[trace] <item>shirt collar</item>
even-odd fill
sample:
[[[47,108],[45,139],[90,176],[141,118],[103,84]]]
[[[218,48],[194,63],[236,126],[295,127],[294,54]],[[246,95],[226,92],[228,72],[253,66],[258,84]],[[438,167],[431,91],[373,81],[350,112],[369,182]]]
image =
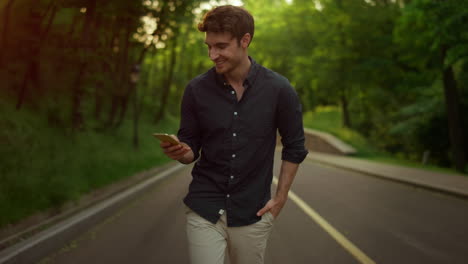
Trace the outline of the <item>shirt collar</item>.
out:
[[[256,79],[259,66],[256,62],[252,57],[248,56],[249,60],[251,61],[251,65],[246,80],[244,80],[244,86],[252,87],[255,82],[255,78]],[[213,66],[212,71],[214,72],[215,76],[217,82],[224,87],[227,87],[229,84],[222,74],[217,74],[215,69]]]

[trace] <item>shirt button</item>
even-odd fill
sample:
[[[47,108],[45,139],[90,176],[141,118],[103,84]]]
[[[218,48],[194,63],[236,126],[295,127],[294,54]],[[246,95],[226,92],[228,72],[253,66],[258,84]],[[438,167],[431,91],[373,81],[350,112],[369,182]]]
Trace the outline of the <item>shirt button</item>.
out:
[[[237,116],[239,114],[237,112],[233,112],[235,113],[233,114]]]
[[[232,154],[232,158],[235,158],[236,156],[236,154]]]
[[[235,178],[234,177],[232,174],[230,177],[231,180]]]
[[[236,137],[238,135],[235,133],[233,133],[233,136]]]
[[[228,194],[225,196],[228,198],[231,196]]]
[[[236,91],[231,91],[231,95],[232,93],[234,96],[235,92]]]

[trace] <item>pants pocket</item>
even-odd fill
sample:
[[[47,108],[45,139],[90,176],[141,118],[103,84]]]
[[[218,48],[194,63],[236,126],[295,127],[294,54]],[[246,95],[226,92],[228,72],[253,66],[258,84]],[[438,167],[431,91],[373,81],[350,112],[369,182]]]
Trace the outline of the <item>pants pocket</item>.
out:
[[[273,224],[275,220],[275,218],[271,212],[269,211],[264,214],[266,219],[269,223]]]

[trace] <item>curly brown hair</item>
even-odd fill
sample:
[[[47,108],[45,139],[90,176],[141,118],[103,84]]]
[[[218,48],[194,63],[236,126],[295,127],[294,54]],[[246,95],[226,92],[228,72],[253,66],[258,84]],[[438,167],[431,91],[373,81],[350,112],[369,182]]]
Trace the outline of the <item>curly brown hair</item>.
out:
[[[204,16],[202,21],[198,25],[198,30],[202,32],[213,32],[217,33],[222,32],[227,32],[231,33],[234,38],[235,36],[239,43],[242,38],[246,33],[250,34],[252,41],[254,33],[254,20],[252,15],[246,10],[244,8],[230,5],[223,5],[215,8],[207,12]]]

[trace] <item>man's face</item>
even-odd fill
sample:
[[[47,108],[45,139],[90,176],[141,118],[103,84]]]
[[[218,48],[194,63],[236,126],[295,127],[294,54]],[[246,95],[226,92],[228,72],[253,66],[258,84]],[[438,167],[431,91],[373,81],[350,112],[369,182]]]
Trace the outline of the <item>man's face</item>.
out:
[[[221,33],[207,32],[206,35],[205,42],[208,47],[208,51],[210,59],[215,63],[215,67],[218,74],[224,74],[229,73],[236,69],[240,64],[242,59],[245,55],[246,51],[246,48],[242,40],[240,45],[236,38],[230,33],[226,32]]]

